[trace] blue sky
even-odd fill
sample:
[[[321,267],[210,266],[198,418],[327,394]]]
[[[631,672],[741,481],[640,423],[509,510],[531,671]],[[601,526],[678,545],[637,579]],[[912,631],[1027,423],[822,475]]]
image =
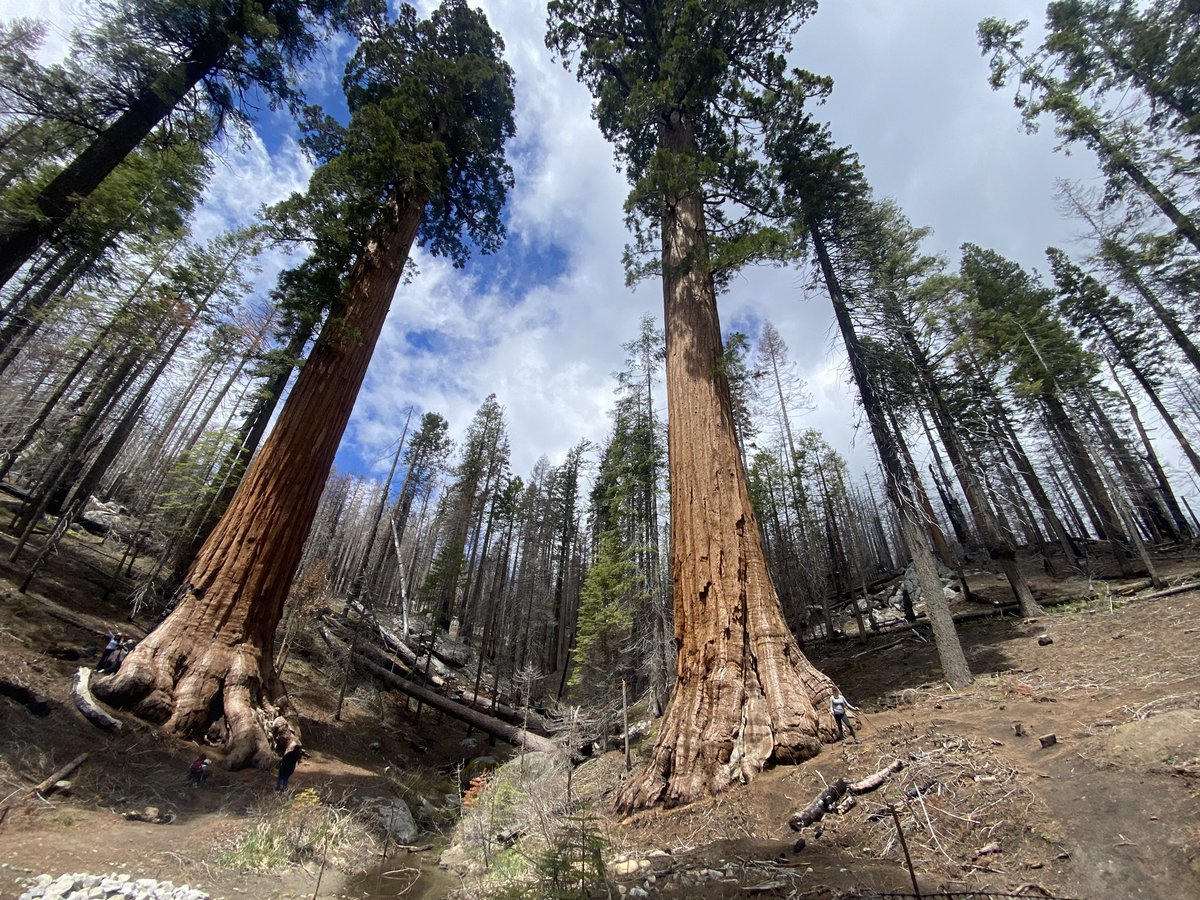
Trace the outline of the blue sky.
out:
[[[506,211],[509,241],[496,257],[475,257],[462,271],[417,252],[420,276],[399,289],[337,462],[344,468],[386,474],[388,445],[395,446],[408,406],[441,412],[459,437],[486,396],[494,392],[506,411],[515,473],[525,475],[543,453],[555,464],[583,437],[600,443],[608,432],[614,373],[645,312],[662,318],[658,283],[625,288],[620,254],[627,239],[621,208],[628,188],[589,113],[591,98],[543,46],[545,6],[535,0],[488,0],[479,4],[505,39],[517,80],[517,136],[509,154],[517,180]],[[929,247],[956,261],[960,244],[970,241],[1042,270],[1047,245],[1072,247],[1076,228],[1055,208],[1055,181],[1062,178],[1096,183],[1096,169],[1089,153],[1056,154],[1052,131],[1026,135],[1008,92],[992,92],[974,37],[977,22],[989,14],[1041,23],[1045,3],[1026,0],[826,1],[796,37],[795,64],[834,78],[834,92],[821,111],[838,141],[854,146],[877,193],[895,199],[915,224],[934,228]],[[827,297],[808,291],[806,274],[760,267],[736,277],[721,304],[724,328],[754,329],[769,319],[784,337],[817,405],[798,419],[802,427],[818,427],[858,472],[875,463],[851,395]],[[303,188],[311,167],[273,116],[271,126],[245,146],[226,149],[197,226],[204,234],[243,219],[259,206]],[[0,0],[0,18],[33,14],[61,23],[87,5],[66,0]],[[344,47],[330,47],[308,78],[313,95],[338,90]]]

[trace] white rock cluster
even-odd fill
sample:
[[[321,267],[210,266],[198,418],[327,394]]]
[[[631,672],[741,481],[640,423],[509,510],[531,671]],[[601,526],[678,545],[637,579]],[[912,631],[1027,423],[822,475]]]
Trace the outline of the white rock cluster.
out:
[[[98,875],[94,874],[66,874],[56,877],[44,874],[25,882],[26,890],[20,895],[19,900],[205,900],[210,896],[204,892],[185,885],[177,887],[170,881],[158,881],[148,878],[133,878],[125,874]]]

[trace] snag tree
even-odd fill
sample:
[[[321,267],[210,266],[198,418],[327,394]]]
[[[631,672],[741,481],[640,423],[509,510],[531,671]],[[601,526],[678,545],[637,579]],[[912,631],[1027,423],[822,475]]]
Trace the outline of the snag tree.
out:
[[[683,803],[754,778],[767,764],[799,762],[819,752],[822,737],[832,739],[832,719],[823,706],[833,687],[803,656],[785,621],[767,569],[736,438],[716,300],[716,281],[741,263],[774,251],[773,233],[748,213],[767,192],[753,154],[763,91],[817,87],[817,79],[800,72],[787,76],[784,59],[790,35],[816,4],[770,0],[656,0],[635,4],[556,0],[550,3],[547,43],[575,68],[596,99],[595,115],[605,136],[614,143],[634,186],[626,207],[640,237],[661,242],[660,252],[643,270],[662,274],[667,358],[668,439],[677,678],[649,767],[628,782],[617,801],[622,809]]]
[[[513,134],[511,69],[501,59],[503,44],[482,15],[459,0],[446,0],[424,22],[406,5],[391,22],[378,13],[364,18],[360,27],[361,44],[348,66],[344,83],[351,117],[347,128],[325,119],[312,145],[326,157],[296,213],[309,215],[319,240],[337,251],[358,239],[341,291],[271,435],[252,464],[230,506],[191,565],[176,609],[136,648],[115,676],[97,683],[96,693],[181,736],[196,737],[222,724],[227,760],[235,767],[265,762],[300,745],[298,724],[273,665],[272,648],[283,605],[329,471],[414,239],[462,263],[468,254],[466,238],[485,251],[495,248],[504,233],[498,216],[512,176],[504,158],[504,143]]]

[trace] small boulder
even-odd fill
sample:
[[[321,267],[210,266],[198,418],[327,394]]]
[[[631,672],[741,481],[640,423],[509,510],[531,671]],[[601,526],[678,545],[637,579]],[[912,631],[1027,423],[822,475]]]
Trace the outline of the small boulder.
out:
[[[375,813],[382,828],[387,831],[393,841],[399,844],[410,844],[419,832],[418,827],[407,805],[403,800],[397,798],[390,801],[384,801],[376,808]]]

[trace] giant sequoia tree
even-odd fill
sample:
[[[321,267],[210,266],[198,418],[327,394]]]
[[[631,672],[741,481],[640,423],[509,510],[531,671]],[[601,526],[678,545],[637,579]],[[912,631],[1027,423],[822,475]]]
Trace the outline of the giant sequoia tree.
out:
[[[786,624],[767,569],[736,438],[716,301],[716,278],[746,258],[762,252],[764,233],[750,217],[736,218],[732,204],[756,200],[761,173],[751,156],[762,89],[796,90],[784,73],[789,36],[816,4],[770,0],[655,0],[634,4],[581,0],[552,0],[547,43],[565,60],[574,60],[578,76],[596,96],[595,115],[605,136],[614,143],[634,186],[627,205],[641,235],[659,238],[662,252],[650,265],[662,275],[667,353],[668,444],[677,679],[649,768],[628,782],[617,803],[624,809],[686,802],[750,779],[772,762],[798,762],[819,753],[821,737],[832,738],[831,720],[822,705],[833,686],[805,660]],[[794,73],[802,83],[815,84],[813,77]]]
[[[181,735],[198,736],[223,720],[227,758],[233,767],[269,760],[273,751],[299,746],[298,724],[288,709],[271,653],[283,605],[333,459],[365,373],[412,243],[419,237],[432,250],[462,261],[468,252],[467,238],[486,251],[496,247],[503,233],[499,215],[511,178],[503,147],[513,132],[511,69],[501,60],[502,42],[481,13],[469,9],[463,0],[447,0],[422,22],[411,7],[402,7],[395,22],[371,15],[361,26],[362,43],[348,66],[344,82],[351,119],[346,129],[327,119],[320,124],[325,163],[315,174],[304,210],[361,241],[322,330],[273,431],[247,473],[233,501],[192,564],[177,607],[111,677],[96,685],[99,695]]]

